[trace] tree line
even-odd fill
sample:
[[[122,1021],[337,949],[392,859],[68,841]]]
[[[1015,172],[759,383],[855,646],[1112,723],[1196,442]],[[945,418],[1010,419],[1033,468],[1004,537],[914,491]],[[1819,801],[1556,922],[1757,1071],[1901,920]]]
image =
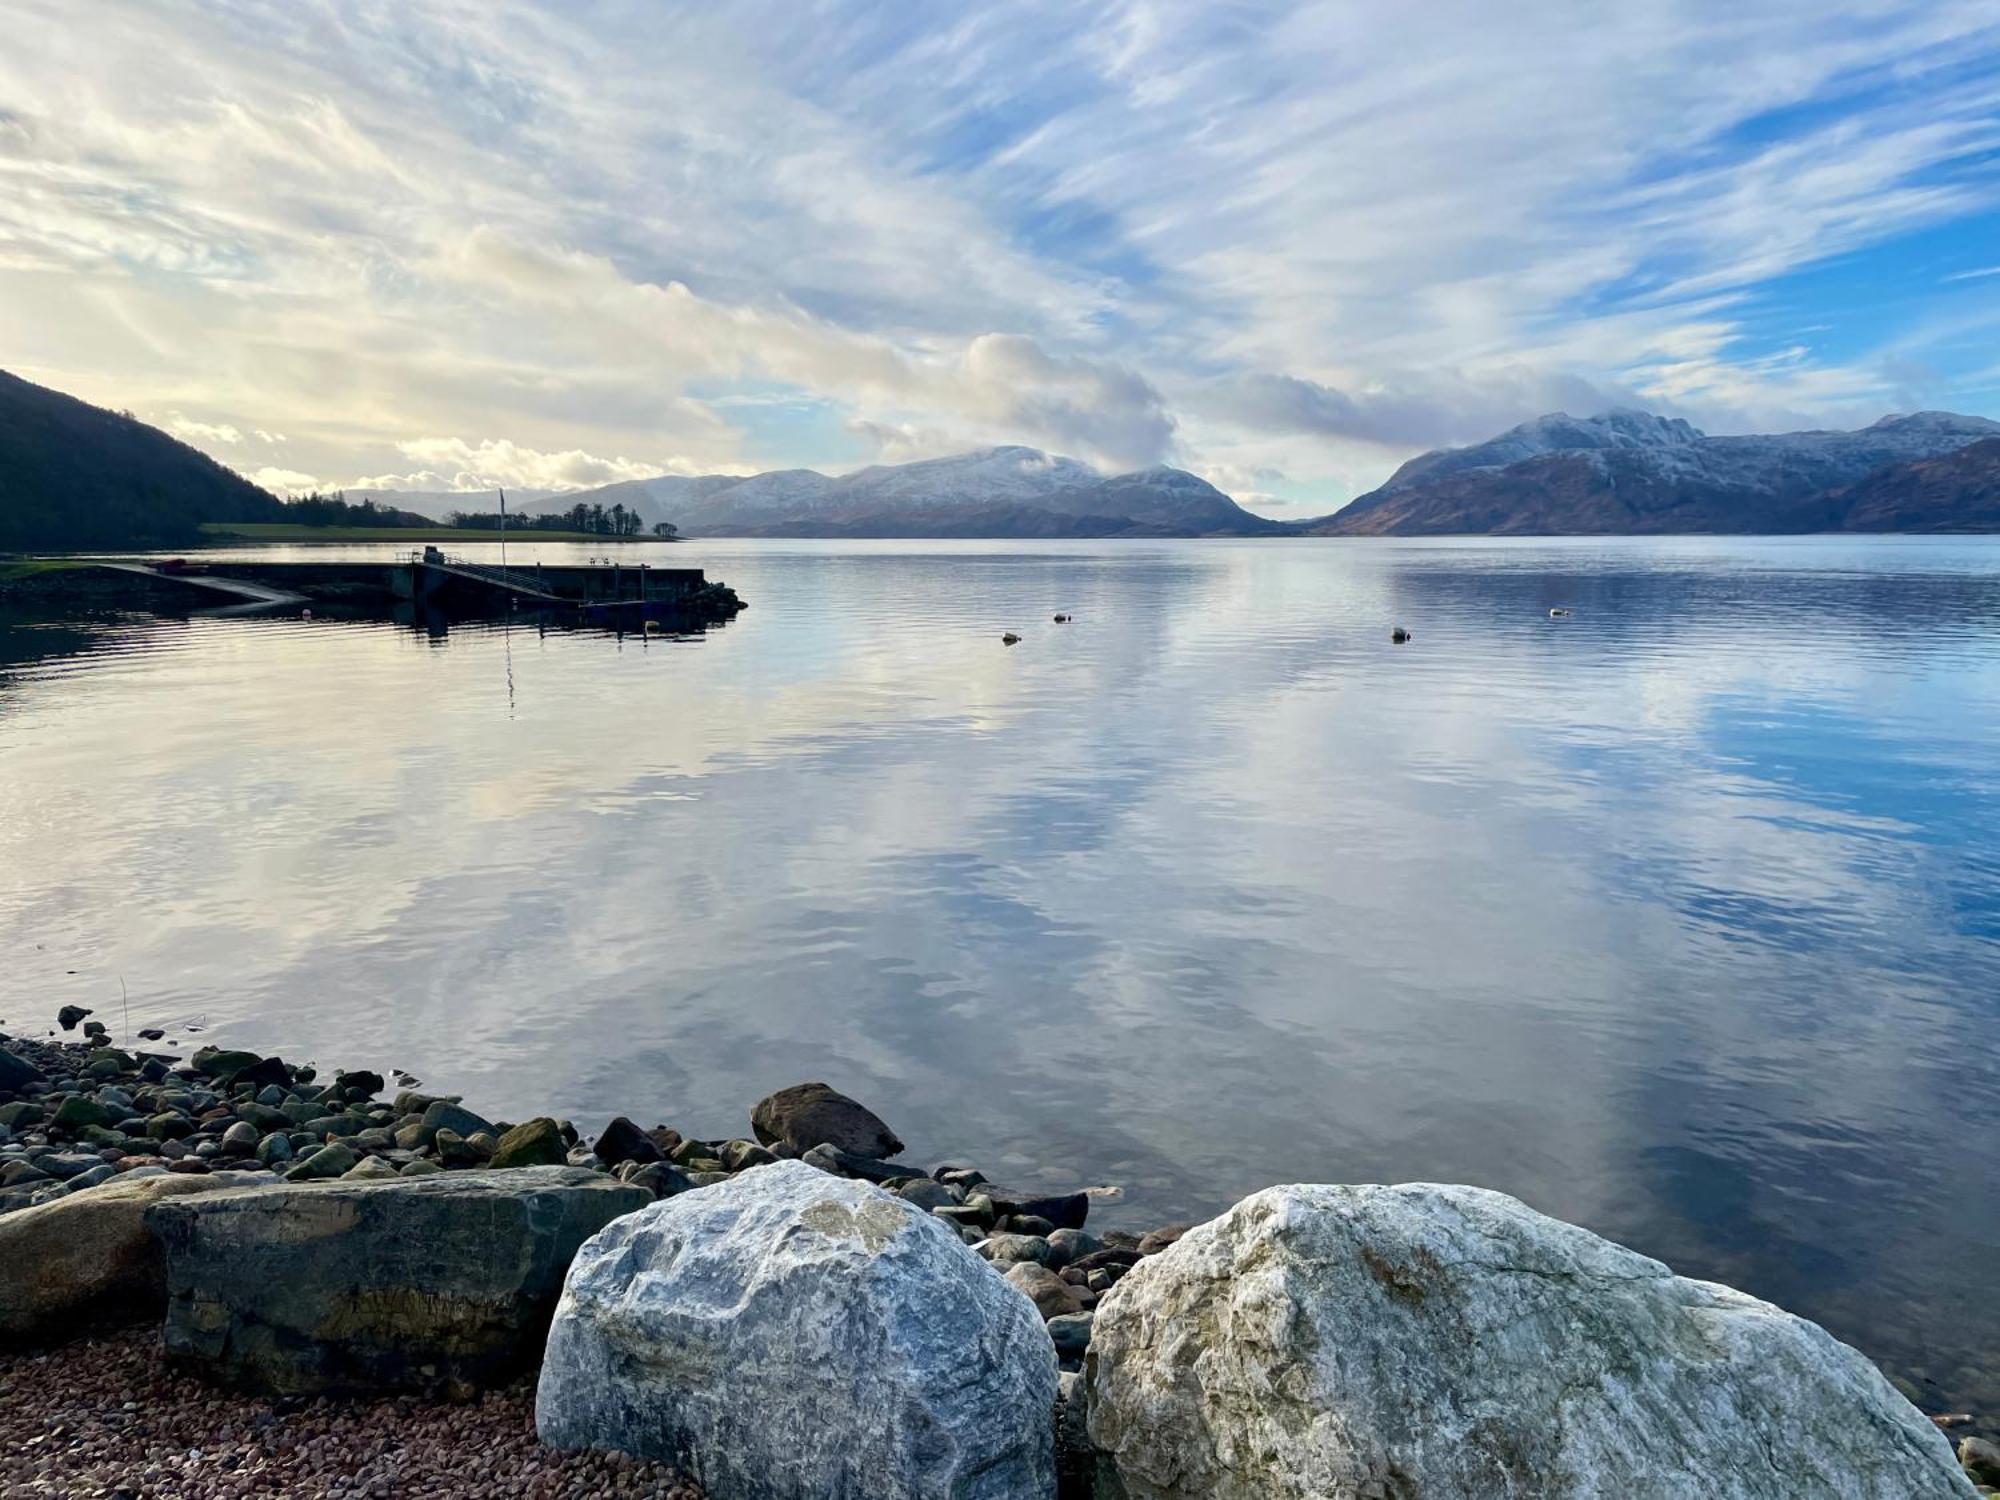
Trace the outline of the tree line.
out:
[[[638,513],[617,502],[608,509],[601,504],[587,504],[579,502],[566,511],[532,515],[509,514],[505,519],[508,530],[581,532],[604,536],[635,537],[647,533],[648,529]],[[499,512],[474,512],[454,511],[446,520],[455,529],[499,530],[502,518]],[[672,537],[678,532],[673,522],[661,522],[650,527],[650,534],[659,537]]]

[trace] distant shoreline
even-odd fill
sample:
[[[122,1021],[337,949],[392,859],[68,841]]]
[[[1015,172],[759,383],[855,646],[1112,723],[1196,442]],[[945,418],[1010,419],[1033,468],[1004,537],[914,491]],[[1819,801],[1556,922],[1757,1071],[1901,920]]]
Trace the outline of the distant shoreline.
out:
[[[363,527],[317,526],[294,523],[225,523],[204,523],[204,538],[197,546],[225,546],[246,543],[293,543],[326,544],[392,542],[433,543],[451,541],[499,541],[503,535],[498,529],[441,526],[413,527]],[[504,532],[506,539],[527,542],[578,542],[595,544],[672,543],[682,539],[651,536],[620,536],[589,532],[522,527]]]

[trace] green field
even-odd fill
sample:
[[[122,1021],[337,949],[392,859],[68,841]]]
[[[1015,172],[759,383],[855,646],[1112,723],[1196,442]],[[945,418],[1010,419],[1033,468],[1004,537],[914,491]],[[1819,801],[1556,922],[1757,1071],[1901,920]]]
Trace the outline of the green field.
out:
[[[311,543],[405,542],[414,545],[429,543],[499,541],[498,530],[445,527],[364,527],[314,526],[291,523],[230,523],[205,523],[201,529],[216,542],[241,541]],[[505,536],[512,543],[557,542],[620,544],[671,540],[648,536],[619,537],[587,532],[519,529],[510,529]]]
[[[60,571],[85,565],[65,560],[31,560],[11,561],[0,560],[0,582],[16,581],[52,572]]]

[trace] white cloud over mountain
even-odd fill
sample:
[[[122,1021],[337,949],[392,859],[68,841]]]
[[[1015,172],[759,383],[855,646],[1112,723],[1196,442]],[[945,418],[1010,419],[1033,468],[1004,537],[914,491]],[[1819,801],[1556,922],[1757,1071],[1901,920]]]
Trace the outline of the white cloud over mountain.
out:
[[[2000,411],[1988,334],[2000,308],[1995,229],[2000,0],[1485,6],[1442,0],[1421,15],[1326,1],[805,10],[787,3],[578,7],[513,0],[408,7],[357,0],[16,1],[0,66],[0,317],[16,372],[161,422],[221,458],[314,478],[559,488],[646,473],[848,466],[1018,441],[1119,469],[1170,459],[1211,475],[1264,476],[1254,493],[1335,502],[1419,447],[1480,437],[1548,408],[1648,403],[1721,431],[1871,417],[1914,392],[1927,404]]]

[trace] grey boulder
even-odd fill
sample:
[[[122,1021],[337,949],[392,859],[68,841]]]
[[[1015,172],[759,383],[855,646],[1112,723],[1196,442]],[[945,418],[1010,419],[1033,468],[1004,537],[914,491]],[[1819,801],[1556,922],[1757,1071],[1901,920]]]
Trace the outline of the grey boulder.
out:
[[[610,1226],[578,1252],[551,1329],[537,1396],[536,1421],[542,1441],[559,1447],[612,1449],[676,1462],[713,1495],[756,1500],[1042,1500],[1054,1493],[1052,1414],[1057,1374],[1053,1348],[1032,1306],[969,1251],[948,1225],[872,1186],[783,1160],[709,1188],[676,1196]]]
[[[1942,1434],[1898,1395],[1871,1363],[1812,1324],[1727,1287],[1676,1277],[1666,1266],[1485,1190],[1419,1184],[1396,1187],[1284,1186],[1258,1193],[1134,1268],[1103,1301],[1091,1329],[1089,1430],[1131,1500],[1354,1500],[1421,1495],[1426,1500],[1628,1500],[1959,1500],[1972,1494]]]
[[[650,1194],[582,1168],[531,1167],[509,1171],[294,1184],[155,1205],[146,1218],[165,1250],[167,1301],[164,1341],[168,1354],[238,1388],[280,1394],[378,1394],[386,1390],[477,1389],[533,1367],[571,1258],[582,1243],[615,1218],[652,1201]]]

